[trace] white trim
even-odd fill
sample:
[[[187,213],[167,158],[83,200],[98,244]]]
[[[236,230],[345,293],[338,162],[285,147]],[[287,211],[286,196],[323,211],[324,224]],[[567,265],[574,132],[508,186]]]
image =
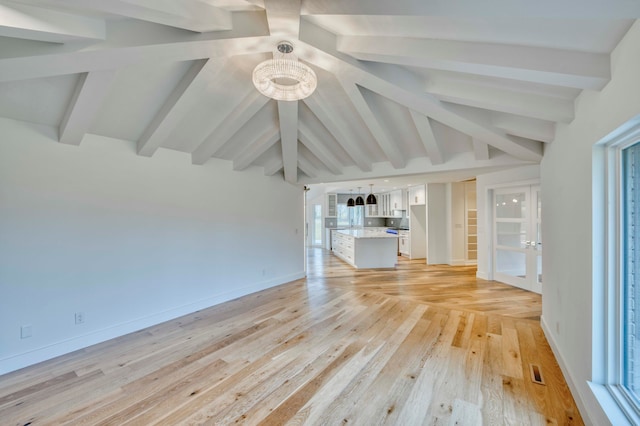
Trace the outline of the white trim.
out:
[[[629,121],[599,142],[593,149],[593,242],[593,283],[592,310],[593,314],[592,331],[592,381],[588,383],[591,391],[612,424],[640,424],[640,411],[638,406],[630,402],[626,391],[622,386],[623,352],[621,348],[623,340],[621,318],[623,307],[622,271],[623,267],[622,235],[623,231],[621,150],[640,141],[640,116]]]
[[[237,288],[188,304],[176,307],[141,318],[112,326],[68,339],[27,352],[0,359],[0,375],[4,374],[78,350],[152,326],[228,301],[253,293],[303,278],[307,275],[303,272],[299,272],[265,281],[254,283],[243,287]]]
[[[478,271],[476,273],[476,277],[485,280],[490,280],[489,275],[482,272]]]
[[[582,396],[579,391],[579,388],[570,373],[571,369],[567,368],[567,364],[554,338],[554,334],[549,327],[543,314],[540,319],[540,324],[547,341],[549,344],[555,356],[559,366],[569,387],[580,413],[585,413],[589,414],[588,404],[583,401]]]

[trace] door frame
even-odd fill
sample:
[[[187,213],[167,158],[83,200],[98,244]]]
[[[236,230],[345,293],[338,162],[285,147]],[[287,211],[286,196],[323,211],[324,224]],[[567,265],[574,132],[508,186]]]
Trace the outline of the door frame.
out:
[[[501,189],[513,188],[530,186],[531,187],[540,187],[540,178],[503,183],[486,186],[483,196],[485,199],[485,216],[484,221],[486,239],[487,259],[486,258],[487,273],[486,280],[497,280],[495,274],[495,249],[494,245],[495,221],[494,222],[495,207],[493,202],[494,198],[494,194],[496,190]],[[525,287],[526,290],[534,291],[540,293],[541,290],[539,285],[538,289]],[[478,247],[478,251],[482,248]]]

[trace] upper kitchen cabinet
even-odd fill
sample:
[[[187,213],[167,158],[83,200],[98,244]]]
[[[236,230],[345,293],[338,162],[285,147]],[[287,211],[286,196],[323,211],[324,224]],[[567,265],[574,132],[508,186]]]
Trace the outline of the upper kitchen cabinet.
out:
[[[416,185],[418,186],[413,186],[409,188],[409,202],[410,206],[415,205],[426,205],[426,194],[425,185]]]
[[[337,217],[337,194],[335,193],[327,193],[327,206],[326,213],[327,211],[326,217]]]
[[[394,190],[389,193],[390,197],[390,204],[391,212],[393,216],[402,216],[401,210],[406,210],[403,201],[402,190]]]
[[[380,203],[380,198],[378,194],[374,194],[377,200],[376,204],[367,204],[365,207],[365,216],[368,217],[382,217],[381,210],[382,212],[382,207]]]

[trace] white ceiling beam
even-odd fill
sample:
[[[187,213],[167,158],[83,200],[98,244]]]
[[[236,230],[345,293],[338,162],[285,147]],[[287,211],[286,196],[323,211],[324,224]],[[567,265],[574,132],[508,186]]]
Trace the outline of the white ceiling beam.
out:
[[[341,121],[334,119],[331,114],[319,101],[319,96],[317,92],[303,100],[304,102],[319,120],[332,135],[362,171],[371,171],[371,166],[361,149],[352,141],[346,137],[347,131],[344,125]]]
[[[305,157],[299,156],[298,160],[297,165],[300,169],[302,171],[308,176],[311,178],[316,178],[319,174],[319,172],[317,168],[307,159]],[[285,169],[285,174],[286,172],[286,167]]]
[[[508,114],[491,112],[491,122],[494,127],[501,129],[509,134],[525,138],[549,143],[555,139],[555,123],[553,122],[524,117]]]
[[[259,53],[271,52],[277,40],[267,36],[253,36],[243,37],[241,33],[232,31],[230,35],[225,32],[217,32],[206,34],[207,40],[202,38],[149,45],[138,45],[97,48],[89,50],[66,52],[56,52],[26,57],[13,57],[0,59],[0,81],[9,81],[30,79],[107,69],[117,69],[141,63],[165,62],[169,60],[174,62]],[[216,38],[226,35],[239,38]]]
[[[188,114],[198,98],[205,92],[207,86],[215,80],[215,76],[221,71],[226,61],[225,59],[196,60],[169,96],[160,110],[143,133],[137,144],[137,150],[139,155],[151,157],[166,140],[179,122]]]
[[[445,158],[444,153],[440,145],[433,132],[429,118],[412,110],[409,110],[411,115],[412,120],[417,130],[431,163],[435,165],[445,163]]]
[[[284,174],[285,180],[291,183],[297,183],[298,153],[298,142],[297,138],[298,132],[298,101],[278,101],[278,109],[280,129],[282,154],[284,169]]]
[[[442,101],[513,114],[545,120],[569,123],[574,119],[574,104],[572,100],[532,93],[487,86],[451,79],[445,81],[439,78],[434,81],[430,80],[427,85],[427,92]]]
[[[22,3],[52,7],[73,8],[83,11],[104,13],[132,18],[197,32],[204,32],[226,30],[231,29],[231,13],[200,0],[163,1],[155,0],[23,0],[12,0]]]
[[[335,36],[323,29],[307,21],[303,21],[304,27],[300,30],[305,43],[301,43],[302,56],[314,65],[349,79],[366,88],[397,103],[431,118],[470,136],[483,140],[495,147],[519,159],[538,163],[542,157],[542,147],[539,141],[526,141],[508,136],[504,131],[497,129],[486,123],[481,123],[460,114],[431,95],[424,93],[424,88],[409,76],[406,80],[403,73],[401,79],[389,72],[389,68],[383,67],[384,78],[378,71],[379,67],[374,64],[365,64],[335,50]],[[308,44],[308,42],[317,43],[320,47]]]
[[[362,94],[360,90],[354,82],[348,81],[342,78],[337,78],[351,102],[369,130],[372,136],[384,153],[390,163],[396,168],[402,168],[407,164],[397,145],[391,140],[386,131],[379,122]]]
[[[271,147],[281,138],[278,130],[276,127],[269,129],[261,135],[246,148],[238,157],[233,160],[233,170],[240,171],[245,169],[248,167]]]
[[[305,123],[302,121],[298,124],[299,136],[300,142],[310,150],[332,173],[338,175],[342,173],[342,167],[339,160],[313,133]]]
[[[84,73],[80,76],[75,88],[75,90],[65,113],[59,127],[59,142],[74,145],[79,145],[83,138],[93,124],[97,114],[101,107],[108,93],[116,73],[113,69],[103,71],[95,71],[88,73]]]
[[[202,165],[218,151],[240,128],[264,106],[269,99],[261,94],[252,87],[249,93],[236,108],[235,107],[220,124],[196,149],[192,154],[192,160],[193,164]]]
[[[280,37],[292,42],[299,38],[301,2],[300,0],[265,0],[264,3],[269,29],[272,36]]]
[[[489,149],[489,145],[477,139],[473,138],[472,137],[472,141],[475,158],[478,161],[486,161],[490,159]]]
[[[265,176],[272,176],[279,172],[279,171],[283,169],[284,165],[281,156],[275,156],[265,163],[263,167]]]
[[[490,112],[462,106],[450,104],[441,104],[442,109],[456,118],[455,125],[440,121],[472,137],[483,141],[496,148],[501,150],[506,153],[520,159],[538,162],[541,160],[543,150],[541,141],[531,140],[507,134],[504,130],[496,128],[492,125]],[[444,113],[443,118],[449,118]]]
[[[104,19],[85,17],[22,4],[0,4],[0,36],[56,43],[62,43],[81,40],[104,40],[106,36],[106,27]]]
[[[458,179],[460,173],[465,174],[465,179],[476,175],[532,163],[516,159],[502,152],[497,151],[492,153],[490,160],[480,162],[476,160],[474,152],[470,150],[452,155],[447,162],[439,165],[432,165],[428,157],[420,157],[409,159],[406,169],[394,169],[388,162],[377,163],[371,172],[363,172],[354,166],[345,168],[343,175],[335,175],[328,173],[321,173],[315,178],[301,176],[298,183],[305,184],[351,181],[355,180],[362,181],[364,188],[371,179],[378,179],[382,176],[387,177],[415,175],[422,175],[426,181],[444,182]]]
[[[405,37],[339,36],[337,40],[337,49],[358,59],[363,60],[459,72],[584,89],[601,90],[611,79],[609,55],[538,47],[445,40],[421,39]]]
[[[567,0],[560,2],[553,0],[539,0],[535,2],[494,0],[485,0],[481,2],[473,0],[446,1],[384,0],[372,0],[361,2],[338,0],[325,0],[321,1],[305,1],[302,10],[302,15],[380,15],[415,16],[466,17],[476,17],[489,18],[493,17],[514,18],[520,17],[531,18],[561,18],[578,19],[593,18],[597,19],[616,18],[621,19],[640,18],[640,3],[626,0],[609,0],[605,2],[598,0]]]

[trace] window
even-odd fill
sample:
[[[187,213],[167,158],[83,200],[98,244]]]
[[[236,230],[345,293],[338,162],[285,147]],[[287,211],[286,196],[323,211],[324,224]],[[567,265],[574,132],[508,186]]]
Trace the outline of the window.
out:
[[[640,141],[622,150],[621,160],[622,184],[622,224],[621,231],[622,253],[622,272],[621,276],[622,296],[621,310],[622,350],[622,372],[621,383],[626,392],[636,405],[640,405],[640,326],[638,322],[640,318],[640,265]]]
[[[592,326],[593,350],[593,380],[589,385],[613,425],[640,424],[640,168],[640,116],[614,132],[594,147],[593,226],[593,245],[594,249],[593,268],[593,322]]]
[[[364,206],[347,207],[347,205],[338,203],[337,216],[338,220],[338,227],[363,227],[364,223]]]

